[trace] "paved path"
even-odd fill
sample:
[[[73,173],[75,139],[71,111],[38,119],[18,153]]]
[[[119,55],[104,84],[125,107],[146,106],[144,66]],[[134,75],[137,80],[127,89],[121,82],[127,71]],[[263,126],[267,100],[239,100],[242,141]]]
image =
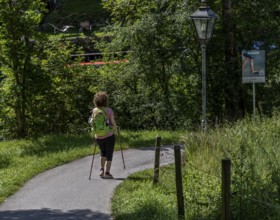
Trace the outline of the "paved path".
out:
[[[7,199],[0,207],[0,220],[90,220],[94,219],[101,220],[107,220],[111,219],[110,214],[110,200],[115,187],[119,184],[131,173],[149,168],[153,168],[154,160],[154,147],[152,148],[147,148],[131,149],[124,152],[126,170],[123,169],[122,158],[120,152],[115,152],[111,172],[116,177],[112,180],[107,180],[99,178],[99,155],[95,156],[91,180],[89,180],[89,174],[92,156],[89,156],[55,168],[38,175],[26,183],[24,187],[12,196]],[[169,146],[163,149],[162,154],[167,153],[172,150]]]

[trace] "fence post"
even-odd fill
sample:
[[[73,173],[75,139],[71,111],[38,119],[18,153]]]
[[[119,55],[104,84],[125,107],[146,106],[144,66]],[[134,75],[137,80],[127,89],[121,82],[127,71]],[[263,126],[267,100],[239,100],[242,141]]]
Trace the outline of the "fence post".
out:
[[[231,180],[231,160],[229,159],[223,159],[222,162],[222,206],[221,219],[224,220],[230,220],[230,202],[231,192],[230,188]]]
[[[178,218],[181,219],[185,219],[184,205],[183,188],[182,180],[181,163],[181,150],[179,145],[175,145],[174,147],[175,163],[176,181],[177,200],[178,206]]]
[[[159,174],[160,158],[160,153],[161,141],[161,137],[159,136],[157,136],[156,140],[155,155],[154,170],[154,176],[153,183],[154,185],[158,183],[159,178]]]

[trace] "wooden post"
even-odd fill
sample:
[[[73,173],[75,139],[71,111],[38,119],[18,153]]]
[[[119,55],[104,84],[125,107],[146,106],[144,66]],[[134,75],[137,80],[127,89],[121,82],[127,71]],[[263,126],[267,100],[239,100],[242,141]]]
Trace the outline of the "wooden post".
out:
[[[161,137],[159,136],[157,136],[156,140],[155,155],[154,170],[154,176],[153,183],[154,185],[158,183],[159,178],[159,174],[160,158],[160,153],[161,141]]]
[[[178,218],[181,219],[185,219],[184,206],[183,185],[182,182],[181,162],[181,150],[179,145],[175,145],[174,147],[175,163],[176,181],[177,200],[178,206]]]
[[[222,204],[221,219],[224,220],[230,220],[230,202],[231,192],[230,188],[231,180],[231,160],[229,159],[223,159],[222,162]]]

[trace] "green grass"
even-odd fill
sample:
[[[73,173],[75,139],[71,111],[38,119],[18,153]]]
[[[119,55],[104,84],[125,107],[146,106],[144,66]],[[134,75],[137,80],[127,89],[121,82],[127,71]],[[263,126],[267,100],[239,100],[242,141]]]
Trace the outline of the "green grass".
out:
[[[162,220],[171,220],[177,218],[176,209],[176,197],[174,196],[174,192],[169,192],[164,190],[164,187],[153,187],[153,174],[152,170],[147,170],[134,174],[130,175],[127,180],[126,180],[118,186],[115,192],[112,202],[112,209],[113,215],[115,220],[129,220],[134,219],[145,220],[143,219],[149,220],[153,219]],[[164,179],[167,177],[165,175]]]
[[[280,154],[280,119],[279,114],[275,114],[272,118],[263,118],[259,117],[251,118],[247,118],[234,124],[225,125],[220,128],[209,129],[206,133],[199,132],[187,133],[182,138],[185,148],[182,170],[183,176],[183,185],[185,204],[185,219],[190,220],[201,220],[220,219],[221,207],[221,162],[223,158],[231,158],[231,190],[233,193],[231,200],[231,210],[233,219],[266,219],[273,220],[280,219],[280,164],[279,160]],[[169,166],[160,168],[160,183],[155,187],[153,187],[153,170],[139,172],[132,175],[118,186],[114,193],[112,204],[112,210],[115,220],[142,219],[152,220],[161,219],[176,219],[177,206],[176,202],[175,170],[174,166]]]
[[[28,180],[38,174],[46,170],[88,155],[92,154],[92,146],[93,140],[90,134],[79,135],[81,136],[69,135],[58,135],[44,136],[39,138],[26,140],[19,140],[0,142],[0,203],[4,201],[9,196],[16,192]],[[122,131],[121,141],[123,150],[124,149],[139,147],[154,146],[156,137],[159,134],[162,138],[162,143],[164,144],[177,143],[183,132],[153,131],[140,131],[136,132],[128,131]],[[116,150],[120,150],[119,139],[117,139]]]
[[[130,132],[123,132],[122,139],[124,148],[132,147],[147,146],[155,146],[155,139],[157,136],[161,136],[162,142],[161,140],[162,145],[166,145],[172,143],[178,143],[180,139],[185,132],[183,131],[171,131],[173,132],[167,131],[162,131],[152,130],[154,131],[150,131]]]

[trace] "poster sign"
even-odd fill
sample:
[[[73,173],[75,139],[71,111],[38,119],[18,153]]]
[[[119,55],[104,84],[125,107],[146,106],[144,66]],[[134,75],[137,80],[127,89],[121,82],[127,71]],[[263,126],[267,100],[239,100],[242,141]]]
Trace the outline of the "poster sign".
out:
[[[242,53],[242,82],[245,83],[265,83],[265,51],[263,50],[243,50]]]

